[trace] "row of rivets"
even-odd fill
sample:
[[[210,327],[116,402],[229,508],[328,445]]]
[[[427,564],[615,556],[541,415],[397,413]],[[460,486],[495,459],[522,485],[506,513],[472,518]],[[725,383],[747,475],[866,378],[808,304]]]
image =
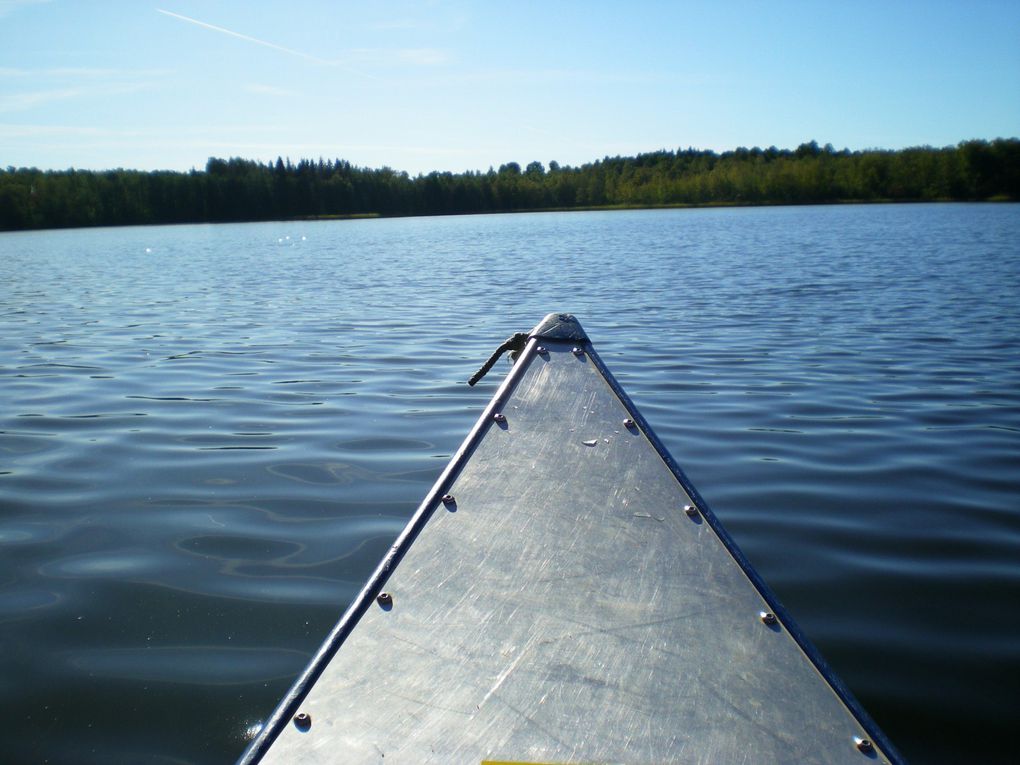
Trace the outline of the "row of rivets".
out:
[[[569,350],[575,356],[584,356],[584,349],[579,346],[575,346]],[[540,346],[534,349],[540,353],[549,353],[549,349],[544,346]]]
[[[584,350],[578,346],[574,346],[572,349],[572,353],[577,356],[580,356],[584,354]],[[548,353],[548,349],[544,346],[538,346],[536,349],[537,353],[545,355],[544,354]]]
[[[854,742],[856,747],[861,753],[870,754],[875,750],[870,740],[857,737]],[[758,614],[760,619],[766,626],[774,626],[779,623],[775,613],[763,611]],[[684,511],[687,516],[693,519],[699,517],[699,510],[694,504],[684,505]],[[507,422],[504,413],[498,412],[493,415],[494,421],[498,423]],[[633,429],[636,425],[634,420],[628,417],[623,420],[624,427]],[[442,502],[447,505],[453,504],[454,500],[452,494],[443,495]],[[571,349],[573,354],[578,356],[583,355],[584,351],[576,346]],[[390,597],[386,592],[379,595],[381,604],[384,597],[388,598],[388,602],[392,602]],[[536,351],[540,354],[545,354],[548,350],[543,346],[539,346]]]
[[[865,754],[873,752],[873,744],[867,739],[855,738],[855,744],[858,750]],[[763,611],[758,614],[760,619],[766,626],[775,626],[779,622],[774,613]],[[694,504],[684,505],[684,511],[687,516],[693,519],[699,517],[699,510]],[[506,421],[506,417],[501,413],[495,413],[492,418],[500,424]],[[633,419],[628,417],[623,420],[624,427],[629,428],[636,427]],[[444,503],[451,504],[454,498],[450,495],[446,495],[442,498]],[[582,355],[584,350],[575,346],[571,351],[576,355]],[[546,349],[542,346],[538,346],[537,353],[545,353]]]
[[[874,750],[874,745],[867,738],[855,737],[854,743],[858,750],[864,754],[871,754]],[[762,623],[768,626],[775,626],[779,621],[775,614],[770,611],[759,611],[758,618],[762,620]],[[687,514],[687,517],[694,518],[698,518],[698,508],[694,505],[683,505],[683,512]]]
[[[874,753],[875,749],[874,744],[868,739],[860,737],[854,737],[854,743],[856,748],[863,754],[870,755]],[[773,612],[765,611],[760,611],[759,616],[760,620],[766,625],[770,627],[776,626],[779,622],[777,617]],[[685,509],[689,510],[695,509],[688,505]]]
[[[311,724],[311,716],[303,712],[296,715],[293,719],[295,727],[302,732],[309,731]],[[854,740],[855,746],[861,753],[870,754],[874,753],[874,745],[870,740],[856,736]],[[778,619],[773,612],[761,611],[758,616],[764,624],[771,627],[778,624]],[[377,597],[377,602],[384,608],[392,607],[393,599],[391,594],[387,592],[381,592]],[[684,505],[684,511],[687,516],[693,519],[699,517],[699,510],[694,504]],[[455,497],[451,494],[445,494],[441,499],[444,505],[449,506],[455,504]],[[493,420],[498,423],[506,423],[506,416],[501,412],[493,413]],[[627,428],[632,428],[636,426],[634,420],[628,417],[623,420],[623,425]],[[575,345],[571,351],[578,356],[583,355],[583,350]],[[544,355],[548,350],[543,346],[539,346],[537,352]]]
[[[311,726],[311,717],[308,713],[300,712],[293,719],[294,726],[301,732],[307,732]],[[874,744],[868,739],[855,736],[854,741],[856,747],[861,753],[871,755],[874,751]],[[376,599],[383,607],[392,606],[392,596],[387,592],[381,592]],[[760,619],[767,625],[776,625],[777,619],[772,612],[760,612]],[[693,509],[689,505],[686,509]]]

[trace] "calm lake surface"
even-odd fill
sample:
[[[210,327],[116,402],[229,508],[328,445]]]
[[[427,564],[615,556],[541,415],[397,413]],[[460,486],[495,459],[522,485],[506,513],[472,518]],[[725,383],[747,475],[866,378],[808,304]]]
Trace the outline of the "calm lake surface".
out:
[[[504,338],[557,309],[576,313],[604,359],[731,533],[818,647],[909,760],[938,763],[1016,761],[1015,729],[1020,688],[1020,205],[920,205],[607,212],[83,230],[0,235],[0,747],[3,763],[226,763],[235,759],[342,611],[467,433],[507,368],[503,362],[474,390],[463,382]]]

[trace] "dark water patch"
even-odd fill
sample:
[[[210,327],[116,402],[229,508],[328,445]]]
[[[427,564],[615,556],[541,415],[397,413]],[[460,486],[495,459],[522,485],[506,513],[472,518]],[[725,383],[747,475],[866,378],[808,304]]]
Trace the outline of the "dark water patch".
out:
[[[47,590],[18,589],[0,593],[0,623],[18,619],[33,619],[36,611],[58,605],[60,601],[60,595]],[[0,530],[0,540],[4,535]]]
[[[84,651],[65,657],[72,671],[82,673],[91,678],[99,677],[136,681],[196,685],[232,685],[289,678],[301,670],[308,657],[302,652],[279,649],[203,646],[171,646],[137,649],[117,649]]]

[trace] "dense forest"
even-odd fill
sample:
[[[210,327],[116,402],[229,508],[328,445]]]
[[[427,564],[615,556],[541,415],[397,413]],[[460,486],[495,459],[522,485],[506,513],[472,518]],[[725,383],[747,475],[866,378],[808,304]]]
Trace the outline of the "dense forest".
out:
[[[295,164],[281,158],[268,165],[238,158],[209,160],[204,171],[47,171],[10,167],[0,171],[0,230],[109,225],[241,221],[363,215],[420,215],[625,206],[799,204],[840,202],[1020,199],[1020,138],[966,141],[954,147],[853,151],[806,143],[793,150],[742,148],[722,153],[692,149],[659,151],[630,157],[610,157],[577,167],[532,162],[522,169],[515,161],[484,172],[436,172],[413,177],[389,168],[373,169],[354,166],[343,160],[302,160]]]

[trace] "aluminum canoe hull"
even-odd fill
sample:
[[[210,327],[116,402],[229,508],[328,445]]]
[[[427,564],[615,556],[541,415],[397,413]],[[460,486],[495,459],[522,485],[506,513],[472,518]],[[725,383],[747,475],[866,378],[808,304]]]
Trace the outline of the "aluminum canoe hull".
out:
[[[532,331],[526,347],[465,441],[379,566],[239,762],[252,763],[834,763],[901,762],[895,750],[783,609],[609,372],[574,316],[552,313]]]

